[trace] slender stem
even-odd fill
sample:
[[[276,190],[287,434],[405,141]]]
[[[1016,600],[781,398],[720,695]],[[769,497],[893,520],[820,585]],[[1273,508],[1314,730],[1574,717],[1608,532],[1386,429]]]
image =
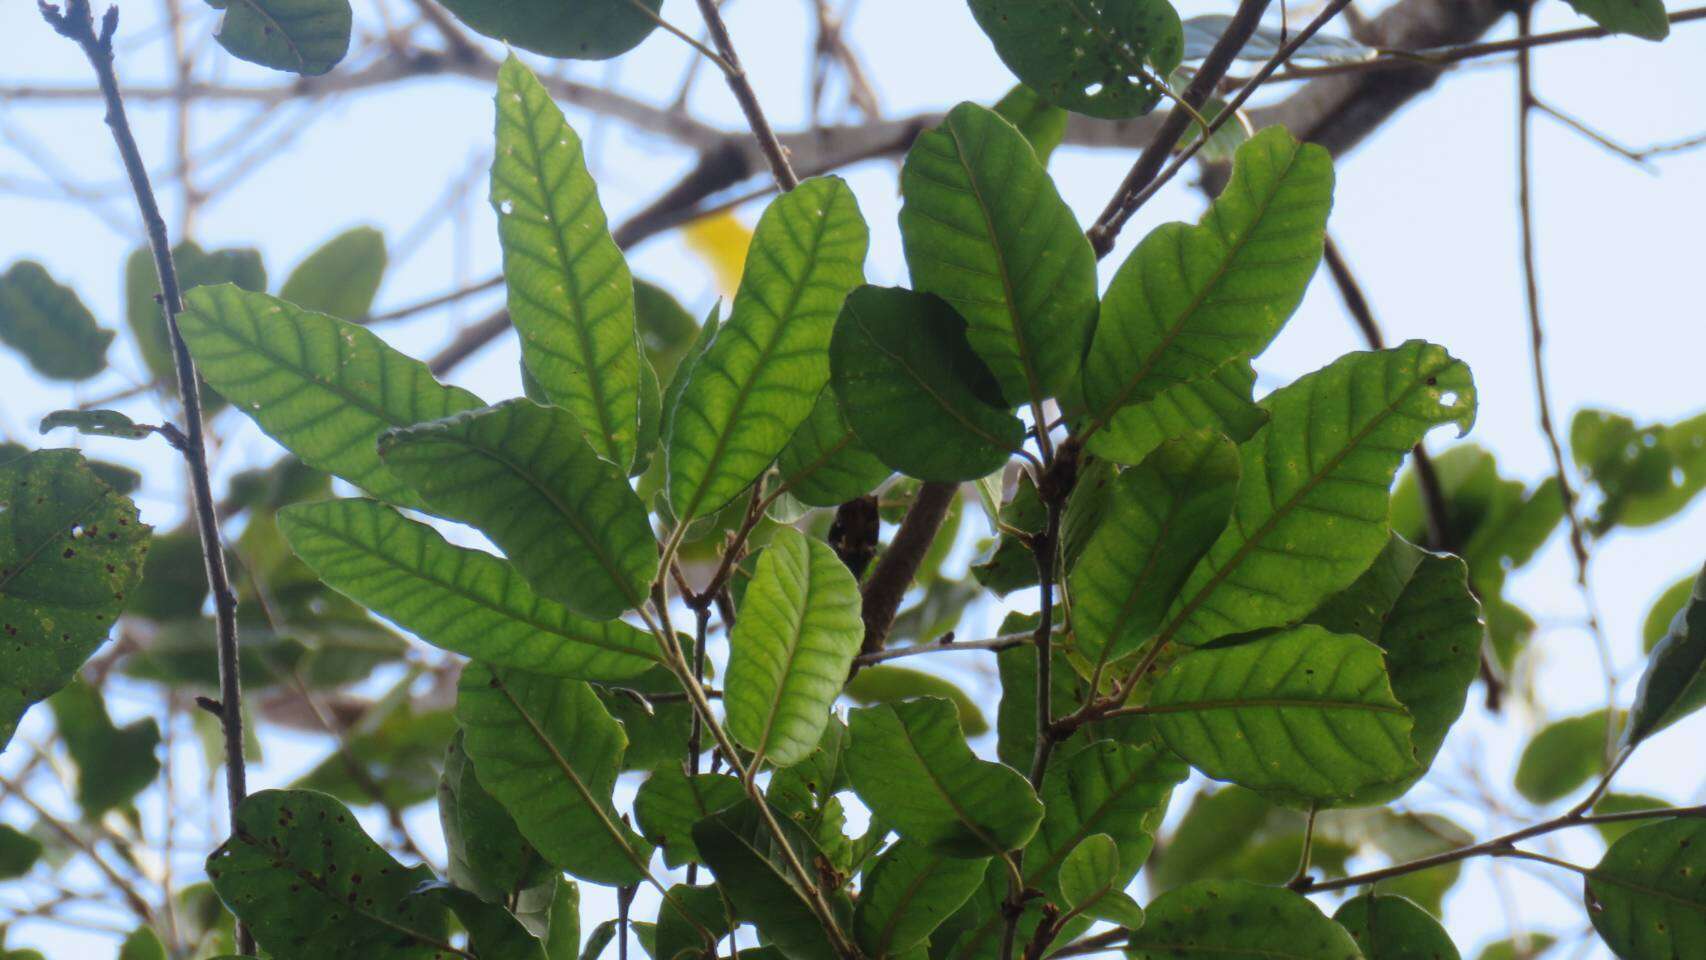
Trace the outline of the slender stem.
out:
[[[786,152],[768,121],[734,47],[715,0],[698,0],[698,5],[723,66],[726,80],[736,98],[778,185],[785,192],[797,186],[799,181],[787,157]]]
[[[1040,790],[1055,740],[1052,700],[1052,651],[1054,594],[1057,552],[1063,505],[1058,498],[1051,498],[1048,504],[1044,531],[1032,544],[1039,577],[1040,593],[1040,622],[1035,634],[1036,656],[1036,744],[1029,778],[1033,787]]]
[[[982,640],[968,641],[958,641],[946,640],[938,642],[876,651],[872,653],[859,655],[854,659],[858,665],[865,666],[900,658],[933,653],[973,651],[979,650],[996,652],[1036,642],[1035,631],[1021,633],[1008,634]]]
[[[731,65],[731,62],[670,22],[641,0],[628,0],[631,6],[661,28],[680,39],[727,74],[738,68]]]
[[[244,759],[235,593],[231,588],[208,467],[199,380],[192,357],[180,331],[177,318],[184,306],[165,224],[152,189],[145,164],[127,118],[115,69],[112,42],[118,19],[118,7],[108,8],[97,36],[88,0],[68,0],[64,12],[44,2],[39,6],[45,19],[62,35],[78,44],[93,68],[106,105],[106,120],[118,149],[144,223],[161,291],[162,313],[170,340],[185,422],[182,452],[190,473],[194,509],[204,560],[204,571],[214,600],[221,698],[219,714],[224,740],[228,810],[234,822],[237,808],[246,795],[246,772]],[[238,953],[254,954],[254,943],[245,926],[237,926]]]
[[[1313,845],[1318,812],[1318,805],[1312,803],[1307,813],[1298,866],[1287,886],[1299,885],[1308,877],[1311,866]]]

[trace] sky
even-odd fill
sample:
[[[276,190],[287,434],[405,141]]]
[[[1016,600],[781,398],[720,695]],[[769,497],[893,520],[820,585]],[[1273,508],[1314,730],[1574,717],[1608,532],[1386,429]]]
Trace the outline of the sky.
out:
[[[1348,258],[1391,342],[1420,336],[1444,345],[1476,372],[1479,419],[1469,439],[1497,453],[1503,473],[1535,483],[1551,469],[1536,422],[1515,211],[1515,77],[1507,62],[1457,70],[1340,162],[1331,232]],[[1706,149],[1636,166],[1545,117],[1535,118],[1535,218],[1554,414],[1562,425],[1580,408],[1620,410],[1642,422],[1675,420],[1706,410],[1706,315],[1698,290],[1706,196]],[[394,255],[376,310],[402,305],[492,274],[499,263],[494,217],[483,199],[493,111],[487,83],[442,77],[335,101],[300,135],[274,139],[298,115],[286,111],[250,141],[273,159],[199,214],[193,237],[207,247],[253,245],[263,252],[275,288],[290,266],[334,234],[361,223],[383,229]],[[31,257],[76,289],[105,326],[122,327],[122,261],[139,237],[128,196],[82,205],[29,195],[44,176],[31,158],[45,150],[69,180],[113,186],[120,168],[95,104],[9,101],[0,93],[0,267]],[[1509,589],[1543,623],[1534,663],[1548,714],[1516,709],[1492,719],[1473,709],[1448,742],[1442,764],[1466,765],[1510,801],[1511,809],[1478,814],[1423,786],[1403,804],[1450,809],[1478,836],[1535,818],[1508,786],[1520,745],[1546,720],[1602,706],[1604,694],[1562,537],[1557,536]],[[1624,38],[1541,49],[1534,56],[1537,91],[1546,101],[1633,147],[1706,132],[1706,23],[1680,25],[1662,46]],[[948,0],[861,0],[847,28],[889,117],[999,97],[1013,82],[962,4]],[[1615,534],[1595,548],[1592,586],[1628,701],[1641,666],[1639,625],[1653,597],[1706,560],[1706,507],[1659,527]],[[1475,868],[1448,901],[1449,924],[1463,949],[1504,935],[1512,908],[1530,926],[1573,934],[1582,920],[1572,881],[1506,865]],[[775,126],[793,131],[806,125],[807,3],[736,0],[727,9],[731,32]],[[691,156],[669,142],[572,109],[613,223],[643,206],[691,165]],[[1362,346],[1323,270],[1291,323],[1256,364],[1265,390]],[[52,35],[26,0],[0,3],[0,89],[22,82],[84,85],[88,67],[70,44]],[[1706,728],[1703,714],[1645,745],[1618,780],[1619,790],[1650,792],[1677,802],[1701,802],[1706,776],[1695,745]],[[121,347],[114,371],[81,394],[39,381],[11,354],[0,355],[0,432],[30,439],[42,413],[135,381],[141,362]],[[672,97],[689,60],[686,46],[661,32],[615,62],[570,64],[565,73],[663,104]],[[884,159],[845,171],[872,229],[871,283],[902,283],[894,162]],[[1050,170],[1083,223],[1096,216],[1134,156],[1132,151],[1061,149]],[[676,235],[663,235],[629,253],[635,275],[663,283],[699,314],[717,297],[713,277]],[[146,518],[163,529],[182,516],[181,478],[161,448],[83,440],[105,458],[136,463],[149,478],[138,498]],[[153,5],[127,3],[120,32],[127,83],[165,83],[168,57]],[[380,330],[397,347],[425,356],[501,302],[492,296]],[[1142,234],[1167,219],[1196,219],[1204,203],[1187,172],[1140,212],[1102,268],[1104,281]],[[503,342],[456,371],[455,381],[490,399],[518,394],[514,342]],[[278,449],[249,425],[230,420],[216,466],[222,475],[272,459]],[[315,760],[319,746],[282,735],[250,777],[257,786],[281,783]],[[140,104],[132,108],[145,156],[158,171],[172,160],[170,111]],[[742,119],[726,88],[705,70],[688,103],[696,115],[735,131]],[[223,106],[198,111],[191,134],[208,144],[239,128],[251,108]],[[209,80],[263,85],[282,78],[209,50]],[[69,951],[91,941],[40,924],[14,930],[14,941]],[[1583,22],[1563,3],[1542,4],[1536,30],[1568,29]],[[192,4],[191,43],[206,45],[216,12]],[[1543,848],[1591,862],[1598,847],[1580,836]],[[1183,15],[1228,12],[1227,0],[1182,0]],[[693,4],[667,0],[664,16],[692,25]],[[468,203],[447,203],[447,183],[469,184]],[[1453,442],[1444,430],[1429,440],[1436,453]],[[178,196],[162,197],[174,226]],[[739,211],[753,222],[760,204]]]

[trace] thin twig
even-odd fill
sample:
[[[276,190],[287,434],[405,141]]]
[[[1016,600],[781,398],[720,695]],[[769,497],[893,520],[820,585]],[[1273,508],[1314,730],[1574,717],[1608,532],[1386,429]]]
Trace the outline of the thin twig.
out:
[[[996,652],[1033,643],[1037,640],[1034,630],[1021,633],[1009,634],[983,640],[969,641],[955,641],[951,640],[882,650],[855,656],[855,662],[861,666],[867,666],[891,660],[925,654],[972,651],[983,651]]]
[[[730,37],[715,0],[698,0],[698,5],[712,40],[720,56],[727,83],[734,94],[775,179],[784,192],[793,189],[799,182],[783,148],[765,115]]]

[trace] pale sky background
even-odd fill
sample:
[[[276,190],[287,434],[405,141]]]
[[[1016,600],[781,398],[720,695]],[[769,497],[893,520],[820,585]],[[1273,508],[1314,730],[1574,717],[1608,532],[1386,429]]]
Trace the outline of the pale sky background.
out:
[[[1481,412],[1471,439],[1497,452],[1503,472],[1534,482],[1550,469],[1536,420],[1527,349],[1514,198],[1514,74],[1506,64],[1458,70],[1341,162],[1331,229],[1361,280],[1390,341],[1426,336],[1470,363],[1477,377]],[[1642,422],[1677,420],[1705,409],[1706,314],[1698,291],[1706,192],[1706,150],[1661,159],[1646,172],[1543,117],[1536,118],[1536,214],[1555,415],[1566,426],[1572,411],[1591,405],[1630,413]],[[499,263],[494,219],[484,201],[484,158],[491,142],[491,89],[480,81],[443,77],[341,99],[301,136],[277,144],[278,158],[201,214],[194,238],[205,247],[258,246],[275,288],[299,258],[347,227],[368,223],[384,230],[394,255],[376,310],[404,304],[491,274]],[[97,104],[0,104],[0,270],[18,258],[35,258],[76,289],[105,326],[122,328],[122,264],[140,236],[127,193],[103,202],[107,217],[76,205],[19,194],[17,185],[43,182],[19,146],[45,146],[75,181],[109,185],[120,170]],[[1637,146],[1706,132],[1706,23],[1689,23],[1660,46],[1625,38],[1543,49],[1534,56],[1539,94],[1619,140]],[[890,117],[1000,96],[1014,81],[956,0],[862,0],[848,28]],[[1639,624],[1656,593],[1706,560],[1706,508],[1657,528],[1615,534],[1595,550],[1594,589],[1628,700],[1641,667]],[[1561,535],[1508,589],[1539,620],[1539,679],[1552,719],[1595,708],[1604,697]],[[1448,926],[1467,957],[1516,923],[1573,938],[1585,924],[1576,877],[1481,862],[1447,899]],[[1516,709],[1490,720],[1472,704],[1437,766],[1477,772],[1510,806],[1497,814],[1467,809],[1425,784],[1395,806],[1446,812],[1480,837],[1540,818],[1509,788],[1517,750],[1547,718]],[[811,27],[803,1],[734,0],[728,22],[764,104],[780,130],[802,128]],[[676,145],[572,109],[613,222],[620,222],[680,176],[692,158]],[[1256,364],[1265,390],[1362,346],[1323,270],[1287,330]],[[0,1],[0,87],[23,81],[86,85],[89,69],[72,45],[52,35],[27,0]],[[1616,785],[1684,803],[1703,799],[1702,714],[1644,745]],[[688,61],[685,46],[661,32],[615,63],[570,64],[568,75],[667,103]],[[872,229],[871,282],[902,283],[894,160],[845,170]],[[1051,171],[1082,222],[1093,220],[1133,158],[1133,152],[1061,149]],[[35,379],[15,356],[0,351],[0,432],[35,444],[34,422],[80,395]],[[181,518],[181,472],[162,446],[92,440],[99,457],[140,465],[149,478],[138,498],[145,519],[163,530]],[[701,315],[716,295],[708,270],[669,234],[629,253],[635,274],[664,284]],[[120,31],[127,83],[166,83],[168,57],[153,4],[130,2]],[[424,357],[502,300],[491,296],[380,331],[394,345]],[[1195,219],[1204,201],[1183,176],[1144,209],[1103,266],[1104,281],[1141,234],[1166,219]],[[252,789],[285,784],[322,754],[324,741],[274,734],[250,776]],[[491,400],[519,393],[512,339],[458,369],[454,379]],[[33,923],[14,928],[9,946],[39,945],[54,958],[110,956],[111,940]],[[277,447],[228,411],[220,474],[272,460]],[[398,241],[444,201],[446,185],[474,171],[473,200],[443,219],[409,257],[397,259]],[[145,154],[156,171],[170,165],[169,110],[138,104],[132,110]],[[725,86],[707,69],[690,102],[695,113],[735,130],[741,118]],[[199,143],[219,140],[251,107],[203,108],[193,130]],[[134,381],[142,365],[127,347],[113,350],[116,369],[83,390],[90,397]],[[1589,865],[1598,858],[1598,840],[1581,830],[1538,847]],[[260,84],[286,79],[213,52],[221,80]],[[132,686],[112,698],[121,719],[159,708],[149,689]],[[1566,29],[1583,22],[1561,2],[1541,6],[1536,30]],[[191,3],[193,43],[207,43],[215,12]],[[587,889],[584,928],[613,913],[609,899]],[[417,836],[437,840],[436,815],[428,805],[410,817]],[[1227,0],[1182,0],[1183,15],[1230,11]],[[664,15],[696,28],[693,4],[668,0]],[[969,616],[962,638],[993,627],[999,613]],[[993,716],[993,689],[960,669]],[[21,823],[22,807],[0,799],[0,818]],[[29,899],[12,883],[0,899],[11,906]],[[179,874],[194,876],[202,852],[184,857]],[[126,409],[158,417],[150,398]],[[1592,944],[1560,956],[1605,956]],[[55,447],[79,442],[63,433],[45,440]],[[1437,452],[1451,443],[1443,430],[1430,443]]]

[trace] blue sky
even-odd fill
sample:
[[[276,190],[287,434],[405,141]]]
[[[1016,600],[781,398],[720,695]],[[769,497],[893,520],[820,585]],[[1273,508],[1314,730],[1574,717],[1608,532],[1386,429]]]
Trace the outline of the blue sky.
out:
[[[1332,231],[1356,271],[1391,342],[1421,336],[1446,346],[1476,371],[1481,409],[1472,439],[1496,452],[1505,473],[1536,481],[1550,468],[1536,424],[1516,228],[1513,71],[1501,63],[1458,70],[1340,163]],[[1706,150],[1669,157],[1643,171],[1543,117],[1536,118],[1536,220],[1555,413],[1564,424],[1579,407],[1619,409],[1643,421],[1676,419],[1706,410],[1706,315],[1698,290],[1706,196]],[[200,214],[194,236],[205,246],[255,245],[263,251],[275,287],[292,264],[333,234],[359,223],[381,227],[394,246],[436,210],[435,228],[388,275],[378,308],[410,302],[491,274],[499,261],[482,169],[491,138],[490,90],[478,81],[445,77],[338,100],[304,134],[276,145],[278,158]],[[1631,146],[1706,132],[1706,24],[1686,24],[1661,46],[1621,38],[1537,51],[1536,86],[1543,97]],[[997,97],[1013,82],[961,4],[947,0],[862,0],[849,27],[889,116]],[[30,256],[73,285],[106,326],[122,325],[122,259],[137,240],[129,198],[116,194],[107,219],[72,204],[0,191],[0,266]],[[1653,596],[1706,559],[1706,508],[1659,528],[1615,535],[1595,550],[1594,589],[1628,698],[1639,670],[1639,624]],[[1562,538],[1514,581],[1513,595],[1544,623],[1535,666],[1554,717],[1595,707],[1603,695]],[[119,172],[96,105],[0,102],[0,184],[42,180],[19,145],[46,144],[72,179],[106,185]],[[807,3],[737,0],[728,9],[731,30],[776,127],[792,131],[805,125]],[[683,172],[692,158],[671,143],[572,110],[613,221],[620,222]],[[1447,804],[1478,835],[1528,816],[1508,787],[1516,749],[1545,718],[1516,710],[1494,720],[1473,715],[1449,742],[1443,764],[1468,765],[1515,808],[1488,819],[1420,788],[1415,805]],[[1361,345],[1323,271],[1285,332],[1256,365],[1267,388]],[[86,84],[88,69],[71,45],[51,35],[25,0],[0,4],[0,87],[21,81]],[[1698,803],[1706,776],[1693,743],[1706,731],[1706,715],[1674,728],[1642,749],[1618,786]],[[571,64],[567,74],[666,103],[685,69],[687,48],[661,32],[614,64]],[[872,228],[871,281],[905,282],[896,226],[895,162],[880,160],[846,171]],[[1066,199],[1086,223],[1102,208],[1133,154],[1064,148],[1051,167]],[[675,236],[662,236],[630,254],[636,275],[664,283],[698,313],[716,296],[708,272]],[[41,414],[78,397],[36,380],[10,355],[0,356],[0,431],[27,437]],[[1448,902],[1461,947],[1503,935],[1508,900],[1481,866]],[[141,500],[147,518],[164,527],[181,515],[181,481],[162,450],[91,441],[106,458],[131,460],[150,472]],[[168,57],[150,5],[128,4],[121,33],[128,82],[164,82]],[[1566,932],[1579,925],[1580,904],[1515,866],[1501,868],[1525,920]],[[492,297],[382,330],[399,347],[425,355],[500,301]],[[1104,266],[1104,279],[1143,232],[1166,219],[1195,219],[1203,203],[1186,173],[1142,211]],[[459,370],[455,379],[490,399],[516,394],[514,346],[504,343]],[[217,460],[222,473],[270,459],[276,448],[252,428],[231,420]],[[706,70],[689,103],[695,114],[735,130],[741,119],[727,90]],[[169,110],[134,108],[145,154],[157,170],[170,164]],[[310,758],[305,745],[283,738],[253,779],[260,785],[281,782]],[[242,106],[203,109],[191,130],[198,142],[214,142],[248,115]],[[259,85],[280,78],[211,51],[216,81]],[[117,370],[87,393],[123,386],[141,368],[136,356],[116,351]],[[1544,4],[1536,29],[1564,29],[1582,22],[1562,3]],[[472,174],[471,202],[444,211],[445,185]],[[61,932],[38,926],[15,932],[17,941],[68,944]],[[214,11],[192,10],[192,43],[206,43]],[[1183,14],[1226,12],[1229,2],[1183,0]],[[1595,844],[1575,837],[1555,849],[1592,861]],[[668,0],[665,15],[692,25],[693,4]]]

